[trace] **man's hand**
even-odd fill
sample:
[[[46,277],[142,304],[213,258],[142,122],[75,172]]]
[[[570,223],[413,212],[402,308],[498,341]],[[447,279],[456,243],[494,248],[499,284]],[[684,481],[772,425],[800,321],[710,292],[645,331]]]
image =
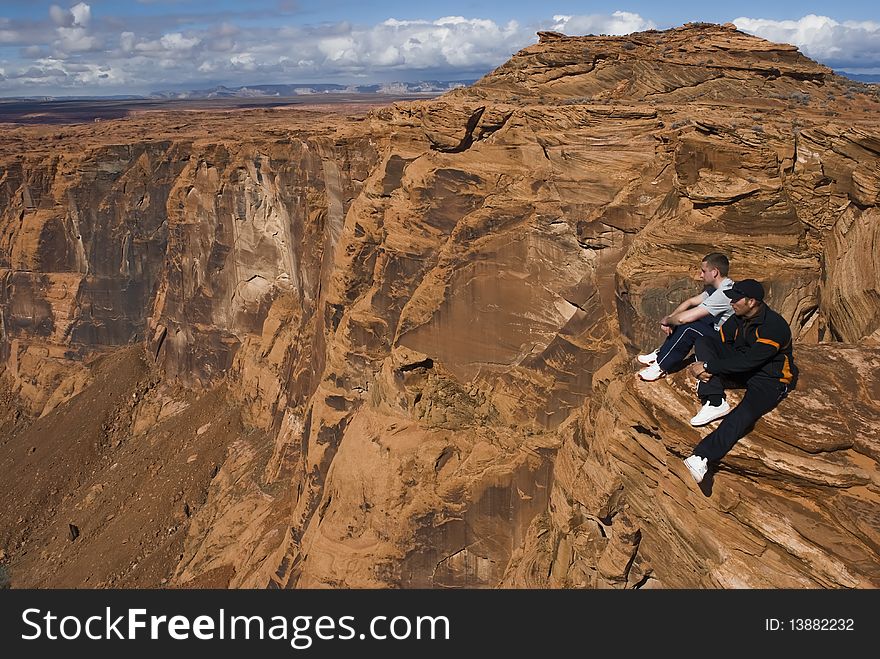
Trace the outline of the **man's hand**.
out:
[[[707,382],[712,378],[712,374],[705,370],[702,362],[696,362],[691,364],[688,368],[689,373],[697,379],[703,382]]]
[[[674,330],[674,328],[670,322],[670,317],[668,315],[663,317],[660,321],[660,325],[663,330],[666,334],[668,336],[672,334]]]

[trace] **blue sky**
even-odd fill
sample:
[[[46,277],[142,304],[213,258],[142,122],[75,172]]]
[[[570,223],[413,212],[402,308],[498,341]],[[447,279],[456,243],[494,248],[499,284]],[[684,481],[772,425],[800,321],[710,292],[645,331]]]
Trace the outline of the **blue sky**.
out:
[[[484,2],[449,0],[444,2],[320,0],[75,0],[0,0],[0,96],[146,93],[161,90],[276,83],[331,82],[349,84],[436,79],[453,80],[478,78],[507,60],[514,52],[535,42],[537,30],[552,29],[569,34],[620,34],[652,28],[665,29],[690,21],[733,22],[743,30],[771,40],[793,43],[809,56],[833,68],[858,73],[880,73],[880,12],[866,1],[782,2],[576,2],[567,0]]]

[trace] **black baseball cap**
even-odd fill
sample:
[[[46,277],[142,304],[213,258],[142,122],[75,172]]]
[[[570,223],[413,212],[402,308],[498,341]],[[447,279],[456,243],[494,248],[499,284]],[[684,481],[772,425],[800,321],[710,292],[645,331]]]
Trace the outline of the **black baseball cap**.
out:
[[[753,279],[745,279],[734,284],[731,288],[724,291],[725,295],[733,301],[736,301],[743,298],[752,298],[762,302],[765,294],[764,289],[761,283]]]

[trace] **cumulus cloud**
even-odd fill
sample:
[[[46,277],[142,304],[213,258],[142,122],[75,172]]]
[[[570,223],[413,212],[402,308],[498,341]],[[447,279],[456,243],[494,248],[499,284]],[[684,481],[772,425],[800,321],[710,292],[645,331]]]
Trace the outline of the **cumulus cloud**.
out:
[[[572,16],[560,15],[554,16],[554,24],[552,29],[569,35],[601,34],[614,35],[623,35],[656,28],[656,24],[652,21],[645,19],[638,14],[624,11],[616,11],[609,15],[590,15]]]
[[[120,34],[119,39],[119,44],[122,51],[126,53],[130,53],[134,49],[136,41],[136,36],[133,32],[125,31]]]
[[[75,53],[96,50],[100,48],[101,40],[92,34],[88,27],[91,20],[91,10],[89,5],[81,2],[71,7],[69,11],[62,9],[56,5],[52,5],[49,11],[51,20],[57,25],[55,47],[62,53]]]
[[[91,8],[88,4],[81,2],[71,7],[69,10],[54,4],[49,7],[49,15],[51,20],[56,26],[63,27],[69,27],[74,26],[87,27],[91,20]]]
[[[214,36],[221,37],[231,37],[239,33],[240,33],[241,29],[236,26],[227,22],[219,24],[219,27],[214,30]]]
[[[0,29],[0,44],[13,44],[19,42],[19,36],[17,32],[13,30]]]
[[[446,16],[431,21],[389,19],[375,26],[362,28],[335,29],[326,33],[319,31],[305,34],[305,49],[300,41],[295,52],[288,52],[283,55],[299,60],[304,58],[318,63],[323,62],[337,70],[366,71],[372,69],[433,69],[450,68],[489,69],[502,63],[515,51],[534,40],[534,31],[525,32],[513,21],[503,25],[485,19],[470,19],[458,16]]]
[[[161,57],[165,57],[169,55],[178,54],[183,51],[188,51],[201,44],[201,39],[197,37],[189,37],[177,32],[166,34],[157,39],[137,41],[133,33],[127,32],[120,34],[120,46],[127,51],[135,50],[144,54],[154,54]]]
[[[73,24],[85,27],[89,25],[91,18],[91,10],[90,6],[84,3],[79,3],[70,8],[70,12],[73,17]]]
[[[72,24],[73,20],[73,15],[68,11],[57,5],[54,4],[49,7],[49,14],[53,23],[58,26],[68,26]]]
[[[58,37],[56,44],[61,50],[68,53],[72,53],[92,50],[97,48],[99,43],[98,39],[91,35],[84,28],[78,27],[58,27],[57,32]]]
[[[180,33],[171,33],[163,36],[160,40],[161,45],[167,50],[172,51],[177,51],[188,50],[199,44],[201,40],[196,37],[186,37]]]
[[[855,69],[874,68],[880,65],[880,23],[872,21],[853,21],[839,22],[827,17],[810,14],[797,20],[785,20],[781,21],[757,18],[740,17],[733,21],[736,26],[745,32],[776,42],[794,44],[806,55],[834,68]]]

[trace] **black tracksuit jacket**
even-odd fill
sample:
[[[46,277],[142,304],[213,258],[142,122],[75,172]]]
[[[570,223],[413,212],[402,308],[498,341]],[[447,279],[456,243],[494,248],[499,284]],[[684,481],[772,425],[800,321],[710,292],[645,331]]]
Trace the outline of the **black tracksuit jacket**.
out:
[[[721,357],[706,360],[706,370],[713,375],[724,375],[738,379],[764,378],[777,381],[787,385],[789,390],[794,388],[799,372],[793,360],[791,329],[783,317],[764,304],[761,311],[752,319],[744,319],[735,315],[731,316],[719,330],[722,346]]]

